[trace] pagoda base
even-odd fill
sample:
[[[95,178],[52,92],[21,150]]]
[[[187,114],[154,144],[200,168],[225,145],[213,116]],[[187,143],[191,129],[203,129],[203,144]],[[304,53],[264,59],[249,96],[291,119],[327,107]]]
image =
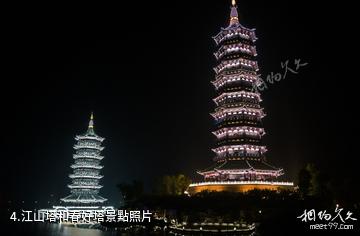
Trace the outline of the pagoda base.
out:
[[[261,181],[217,181],[213,182],[203,182],[190,184],[187,192],[190,196],[200,192],[205,191],[214,192],[212,191],[219,192],[223,191],[232,192],[245,192],[256,189],[261,190],[270,190],[277,191],[283,189],[293,190],[294,185],[293,182],[283,182]]]

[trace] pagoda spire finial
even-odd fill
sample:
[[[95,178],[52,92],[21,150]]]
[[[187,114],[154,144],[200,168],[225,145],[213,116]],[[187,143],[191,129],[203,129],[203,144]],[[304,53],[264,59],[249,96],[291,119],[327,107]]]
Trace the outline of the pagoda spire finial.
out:
[[[235,24],[239,24],[238,14],[236,2],[235,0],[232,0],[232,3],[230,15],[230,26]]]
[[[95,134],[94,129],[94,116],[92,111],[91,113],[88,127],[87,134],[93,135]]]
[[[94,123],[93,118],[94,120],[93,112],[91,112],[91,114],[88,129],[89,127],[89,129],[94,127]]]

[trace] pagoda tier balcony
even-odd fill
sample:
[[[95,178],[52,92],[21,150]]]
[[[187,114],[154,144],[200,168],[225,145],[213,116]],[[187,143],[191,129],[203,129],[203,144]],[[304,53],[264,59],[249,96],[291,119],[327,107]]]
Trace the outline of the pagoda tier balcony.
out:
[[[95,179],[72,179],[72,183],[70,184],[74,185],[78,185],[93,186],[99,185],[99,180]]]
[[[261,119],[254,119],[254,117],[243,117],[243,119],[230,119],[233,117],[229,117],[229,119],[225,119],[219,120],[215,120],[216,129],[227,128],[242,126],[249,126],[261,128],[262,127],[262,123]],[[237,118],[236,116],[235,118]],[[250,119],[247,119],[248,118]]]
[[[100,141],[92,140],[79,140],[77,143],[77,145],[92,146],[100,147],[102,143]]]
[[[86,169],[85,171],[81,169],[74,169],[73,173],[72,174],[72,175],[77,176],[101,176],[100,174],[100,170],[92,169]]]
[[[236,108],[227,108],[223,109],[223,108],[217,110],[213,113],[210,114],[217,120],[217,121],[227,119],[227,118],[242,119],[246,116],[250,117],[254,119],[260,119],[264,117],[265,115],[262,109],[252,108],[242,107],[238,107]]]
[[[213,100],[217,105],[221,104],[225,102],[240,102],[238,101],[245,102],[258,103],[262,101],[259,93],[243,91],[240,91],[236,92],[229,92],[223,93],[219,96],[213,99]]]
[[[260,160],[265,157],[264,156],[264,155],[258,152],[254,152],[250,153],[245,151],[235,151],[237,152],[229,153],[224,153],[217,155],[214,158],[213,156],[213,161],[218,162],[222,162],[228,160],[232,160],[237,161],[247,159],[256,160]],[[247,143],[246,145],[248,145]]]
[[[201,174],[206,178],[204,179],[209,179],[216,178],[214,179],[233,180],[264,180],[273,179],[278,177],[284,174],[282,169],[276,170],[258,170],[251,168],[247,168],[249,169],[229,169],[223,170],[219,169],[215,169],[205,172],[201,172]]]
[[[93,145],[85,145],[77,144],[76,146],[75,144],[73,148],[76,150],[81,149],[93,149],[101,151],[105,148],[104,147]]]
[[[249,152],[242,150],[238,150],[240,151],[234,151],[230,153],[225,152],[218,154],[217,155],[213,157],[213,161],[217,162],[221,161],[230,160],[237,160],[250,159],[259,160],[264,157],[264,155],[258,151]],[[246,144],[244,145],[248,145],[250,144]]]
[[[77,135],[75,138],[75,140],[95,140],[101,142],[105,141],[103,140],[105,139],[101,137],[96,135]]]
[[[99,194],[100,190],[99,192],[99,189],[71,189],[71,193],[78,193],[85,194],[83,193],[90,194]]]
[[[265,146],[251,145],[246,144],[244,145],[229,145],[218,147],[211,150],[216,153],[218,156],[222,156],[231,157],[234,153],[235,157],[237,154],[241,154],[245,153],[250,154],[262,154],[266,153],[267,150]]]
[[[246,135],[250,137],[260,137],[264,135],[265,133],[264,129],[262,128],[246,126],[242,126],[238,127],[229,127],[219,129],[213,132],[212,133],[219,139],[227,138],[228,137],[232,138],[233,137],[239,137],[245,135]]]
[[[248,79],[257,79],[258,75],[256,71],[252,70],[245,70],[241,68],[240,69],[228,71],[225,71],[222,73],[215,75],[215,80],[219,79],[223,77],[228,78],[238,77],[242,77]]]
[[[101,162],[99,160],[93,159],[76,159],[74,162],[74,164],[78,164],[89,165],[97,165]]]
[[[283,175],[283,173],[281,169],[279,170],[257,170],[251,169],[247,170],[235,169],[231,170],[218,170],[218,173],[221,175],[246,175],[251,175],[260,177],[260,178],[264,176],[273,177],[277,177]]]
[[[103,156],[95,155],[97,156],[91,155],[84,155],[74,154],[73,157],[75,159],[92,159],[101,160],[105,157]]]
[[[89,205],[98,203],[102,203],[108,200],[100,196],[81,196],[83,195],[71,196],[71,195],[66,198],[63,198],[61,199],[63,202],[70,203],[78,205],[79,204],[85,204]],[[77,206],[73,208],[78,210],[79,206]],[[91,207],[87,206],[86,209],[88,209]],[[94,206],[94,210],[98,208]],[[69,207],[66,208],[69,209]]]
[[[87,156],[85,155],[94,156],[100,156],[101,151],[96,149],[77,149],[75,154],[78,155]]]
[[[71,189],[100,189],[104,186],[98,185],[69,185],[67,186]]]
[[[190,184],[189,187],[205,186],[210,185],[265,185],[284,186],[293,186],[294,184],[293,182],[289,182],[271,181],[259,181],[255,180],[239,181],[228,181],[224,180],[226,181],[207,181],[203,182],[195,183]]]
[[[100,169],[74,169],[73,172],[74,175],[92,175],[90,176],[96,175],[96,176],[100,174]]]
[[[261,108],[260,104],[254,101],[251,102],[247,101],[235,101],[227,99],[219,104],[218,105],[215,109],[215,111],[223,109],[228,109],[241,107],[246,108],[257,109],[261,109]],[[241,99],[242,98],[238,99],[241,100]]]
[[[74,164],[70,166],[72,167],[70,168],[77,169],[81,168],[86,169],[97,169],[99,170],[103,168],[103,166],[97,165],[92,165],[78,164]]]
[[[215,80],[210,82],[215,86],[216,90],[217,89],[222,86],[226,84],[231,84],[235,82],[244,81],[256,84],[258,84],[259,79],[258,75],[254,72],[253,73],[242,71],[244,70],[239,70],[237,71],[233,71],[233,73],[224,73],[216,75]]]
[[[258,79],[258,75],[255,71],[251,70],[237,69],[238,70],[225,71],[222,73],[215,75],[215,81],[221,79],[221,78],[230,79],[241,77],[245,79],[253,80],[257,80]]]
[[[79,165],[97,165],[101,162],[99,160],[93,159],[76,159],[74,164]]]
[[[239,42],[240,43],[226,45],[222,45],[218,50],[218,51],[214,53],[215,57],[219,60],[221,58],[226,55],[230,55],[234,53],[243,53],[254,57],[257,55],[255,46],[253,46]]]
[[[217,90],[216,91],[216,95],[219,96],[223,93],[239,92],[243,91],[248,92],[252,92],[256,91],[257,87],[250,83],[242,81],[241,81],[237,83],[232,85],[233,86],[226,85]],[[238,98],[237,100],[239,100]]]
[[[253,69],[254,71],[258,71],[258,66],[256,61],[254,61],[242,58],[238,58],[238,59],[222,61],[221,62],[219,65],[214,68],[214,70],[216,73],[217,74],[221,73],[223,70],[239,68],[241,66]]]
[[[104,177],[100,175],[82,175],[72,174],[68,176],[72,179],[84,178],[87,179],[100,179]]]
[[[246,135],[242,135],[244,136],[234,137],[225,137],[216,141],[216,146],[219,147],[226,145],[247,145],[245,144],[252,145],[262,145],[262,141],[261,137],[257,136],[258,137],[250,137]]]
[[[225,28],[222,28],[220,32],[215,36],[213,38],[217,45],[221,43],[226,40],[237,38],[239,37],[250,41],[255,42],[257,39],[255,35],[255,29],[249,29],[244,27],[239,24],[238,25]]]

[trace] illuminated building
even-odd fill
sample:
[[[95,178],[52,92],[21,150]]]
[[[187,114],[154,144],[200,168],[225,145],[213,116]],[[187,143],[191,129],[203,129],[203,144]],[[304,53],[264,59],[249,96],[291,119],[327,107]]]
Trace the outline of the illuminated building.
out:
[[[100,175],[100,170],[104,167],[99,164],[104,157],[99,154],[105,148],[101,146],[104,139],[96,134],[94,131],[94,126],[93,113],[91,115],[88,128],[85,134],[76,136],[75,139],[78,142],[74,145],[75,153],[73,156],[74,164],[70,167],[74,170],[69,176],[71,180],[71,184],[68,185],[71,193],[70,195],[61,199],[62,202],[68,206],[99,206],[108,200],[99,195],[99,190],[103,187],[98,183],[103,176]]]
[[[215,110],[212,115],[215,121],[215,129],[213,133],[216,137],[216,146],[212,149],[215,154],[214,165],[204,170],[198,171],[204,178],[204,182],[191,184],[188,191],[190,194],[205,190],[214,191],[247,191],[253,189],[267,189],[276,190],[280,188],[288,188],[294,185],[290,182],[281,182],[276,179],[284,174],[283,169],[275,167],[267,162],[265,155],[268,149],[262,142],[262,138],[265,133],[262,123],[262,118],[266,115],[260,105],[261,99],[260,94],[256,88],[260,84],[258,72],[258,65],[256,59],[257,54],[255,44],[256,38],[254,29],[248,29],[240,24],[235,0],[231,7],[229,26],[221,30],[214,38],[217,45],[217,50],[214,54],[218,62],[215,68],[215,78],[212,82],[218,95],[213,99],[216,105]]]

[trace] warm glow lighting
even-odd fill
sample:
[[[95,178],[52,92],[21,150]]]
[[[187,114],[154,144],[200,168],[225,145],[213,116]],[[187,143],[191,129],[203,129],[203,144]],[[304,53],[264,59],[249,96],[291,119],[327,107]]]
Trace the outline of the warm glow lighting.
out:
[[[73,156],[74,160],[74,164],[70,165],[73,171],[69,176],[72,181],[73,182],[67,186],[70,190],[71,194],[61,199],[62,202],[69,203],[85,203],[89,204],[94,203],[102,203],[107,201],[107,199],[102,197],[98,194],[102,186],[98,184],[100,179],[104,177],[98,174],[103,167],[99,163],[104,157],[99,154],[105,148],[100,145],[104,139],[103,138],[95,134],[94,127],[94,116],[92,112],[91,114],[87,132],[83,135],[78,135],[74,138],[78,142],[74,145],[75,153]]]

